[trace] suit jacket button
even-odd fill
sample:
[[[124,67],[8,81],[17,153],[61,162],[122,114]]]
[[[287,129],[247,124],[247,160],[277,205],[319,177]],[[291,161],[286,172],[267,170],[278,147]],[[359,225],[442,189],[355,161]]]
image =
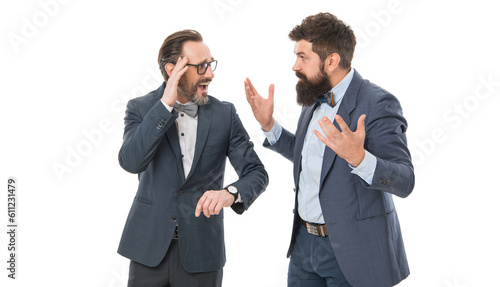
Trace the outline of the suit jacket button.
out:
[[[172,216],[172,220],[175,221],[176,221],[176,216]]]
[[[180,190],[180,194],[183,194],[184,192],[184,190]]]
[[[379,183],[384,184],[384,180],[385,179],[381,178],[379,179]]]

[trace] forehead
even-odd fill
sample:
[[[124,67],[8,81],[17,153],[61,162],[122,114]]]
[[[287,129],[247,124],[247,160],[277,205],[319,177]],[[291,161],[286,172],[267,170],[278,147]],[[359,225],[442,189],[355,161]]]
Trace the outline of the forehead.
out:
[[[301,40],[295,43],[294,52],[296,54],[304,54],[309,55],[315,52],[312,51],[312,43],[305,40]]]
[[[183,48],[183,56],[187,57],[188,59],[188,63],[200,63],[208,60],[212,60],[213,58],[207,45],[203,42],[200,42],[188,41],[184,43]]]

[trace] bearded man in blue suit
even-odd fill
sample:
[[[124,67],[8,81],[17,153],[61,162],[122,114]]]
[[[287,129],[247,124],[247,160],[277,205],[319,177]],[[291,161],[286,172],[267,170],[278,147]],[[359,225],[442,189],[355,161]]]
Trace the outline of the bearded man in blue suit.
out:
[[[392,196],[406,197],[412,192],[414,185],[414,173],[406,138],[407,122],[403,116],[400,104],[392,94],[363,78],[351,66],[356,40],[352,29],[330,13],[320,13],[306,18],[290,32],[289,36],[295,44],[296,61],[293,68],[299,80],[296,87],[298,103],[303,106],[295,135],[283,128],[273,118],[274,98],[274,85],[270,86],[267,100],[261,97],[248,78],[245,82],[245,92],[254,114],[266,135],[264,145],[292,161],[296,195],[292,237],[288,255],[290,259],[288,277],[288,287],[343,287],[347,286],[364,287],[384,287],[396,285],[410,274],[398,218]]]
[[[130,100],[127,106],[123,144],[119,153],[119,163],[127,171],[139,175],[139,186],[125,225],[118,252],[131,260],[128,286],[154,287],[203,286],[209,287],[222,286],[222,269],[226,261],[224,238],[223,207],[230,207],[239,214],[243,213],[265,189],[268,183],[268,176],[254,149],[233,105],[227,102],[222,102],[208,95],[208,87],[213,78],[217,64],[200,34],[193,30],[183,30],[168,36],[159,51],[158,63],[165,81],[158,89],[144,96]],[[223,186],[226,159],[227,157],[240,178],[236,182]]]

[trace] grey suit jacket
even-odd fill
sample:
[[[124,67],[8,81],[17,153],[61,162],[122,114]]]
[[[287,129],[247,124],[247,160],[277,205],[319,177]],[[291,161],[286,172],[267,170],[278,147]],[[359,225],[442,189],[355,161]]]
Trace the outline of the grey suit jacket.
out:
[[[354,76],[339,107],[338,113],[352,130],[356,130],[358,117],[366,113],[365,126],[366,130],[365,149],[377,157],[377,164],[371,186],[352,173],[348,163],[329,148],[325,148],[320,179],[320,203],[332,247],[343,273],[350,284],[356,287],[382,287],[393,286],[409,275],[409,270],[398,218],[392,198],[393,194],[400,197],[406,197],[412,192],[414,185],[414,174],[405,134],[407,126],[399,101],[388,92],[364,79],[355,71]],[[298,190],[298,184],[302,149],[307,128],[316,106],[303,108],[295,135],[284,129],[277,143],[271,146],[265,141],[265,146],[278,152],[293,162],[294,168],[295,189]],[[295,235],[300,224],[296,197],[292,238],[288,257],[293,249]]]
[[[160,101],[165,87],[165,82],[157,90],[128,102],[125,119],[124,141],[119,153],[119,163],[126,171],[138,174],[139,185],[124,228],[118,251],[122,255],[136,262],[152,267],[158,265],[164,257],[169,247],[175,227],[178,225],[181,263],[188,272],[204,272],[213,271],[223,267],[225,262],[223,212],[207,219],[203,214],[196,219],[194,212],[197,202],[206,190],[222,190],[226,161],[227,157],[239,176],[239,180],[231,184],[240,192],[243,203],[233,204],[232,208],[239,214],[243,213],[265,189],[268,183],[268,177],[263,165],[254,151],[253,146],[232,104],[210,97],[209,103],[199,107],[197,135],[194,156],[191,170],[185,179],[175,120],[178,114],[174,111],[169,112]]]

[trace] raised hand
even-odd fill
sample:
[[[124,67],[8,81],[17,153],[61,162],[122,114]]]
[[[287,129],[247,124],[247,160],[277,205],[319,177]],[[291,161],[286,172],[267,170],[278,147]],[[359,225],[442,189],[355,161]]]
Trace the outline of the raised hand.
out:
[[[201,212],[208,218],[212,215],[218,215],[223,207],[230,207],[234,202],[234,196],[227,191],[228,190],[222,189],[224,190],[210,190],[205,192],[198,202],[195,211],[195,216],[198,217],[200,216]]]
[[[256,90],[248,77],[244,82],[245,86],[245,91],[247,100],[251,107],[254,115],[257,120],[260,124],[263,130],[267,132],[271,130],[274,124],[273,114],[274,104],[274,86],[272,83],[269,87],[269,95],[267,99],[262,98]]]
[[[161,100],[166,104],[171,107],[173,106],[176,101],[178,97],[178,84],[181,77],[187,70],[188,68],[187,64],[188,60],[185,56],[184,58],[179,57],[175,65],[168,63],[165,65],[169,66],[168,68],[172,70],[168,80]],[[166,67],[164,68],[168,71],[167,67]]]
[[[357,167],[363,160],[365,156],[364,144],[365,136],[365,128],[364,121],[367,116],[363,114],[359,117],[356,131],[352,132],[340,115],[336,115],[335,118],[341,130],[339,131],[326,116],[319,120],[319,124],[325,135],[324,137],[318,130],[314,130],[315,135],[326,145],[332,149],[336,154],[345,160],[354,167]]]

